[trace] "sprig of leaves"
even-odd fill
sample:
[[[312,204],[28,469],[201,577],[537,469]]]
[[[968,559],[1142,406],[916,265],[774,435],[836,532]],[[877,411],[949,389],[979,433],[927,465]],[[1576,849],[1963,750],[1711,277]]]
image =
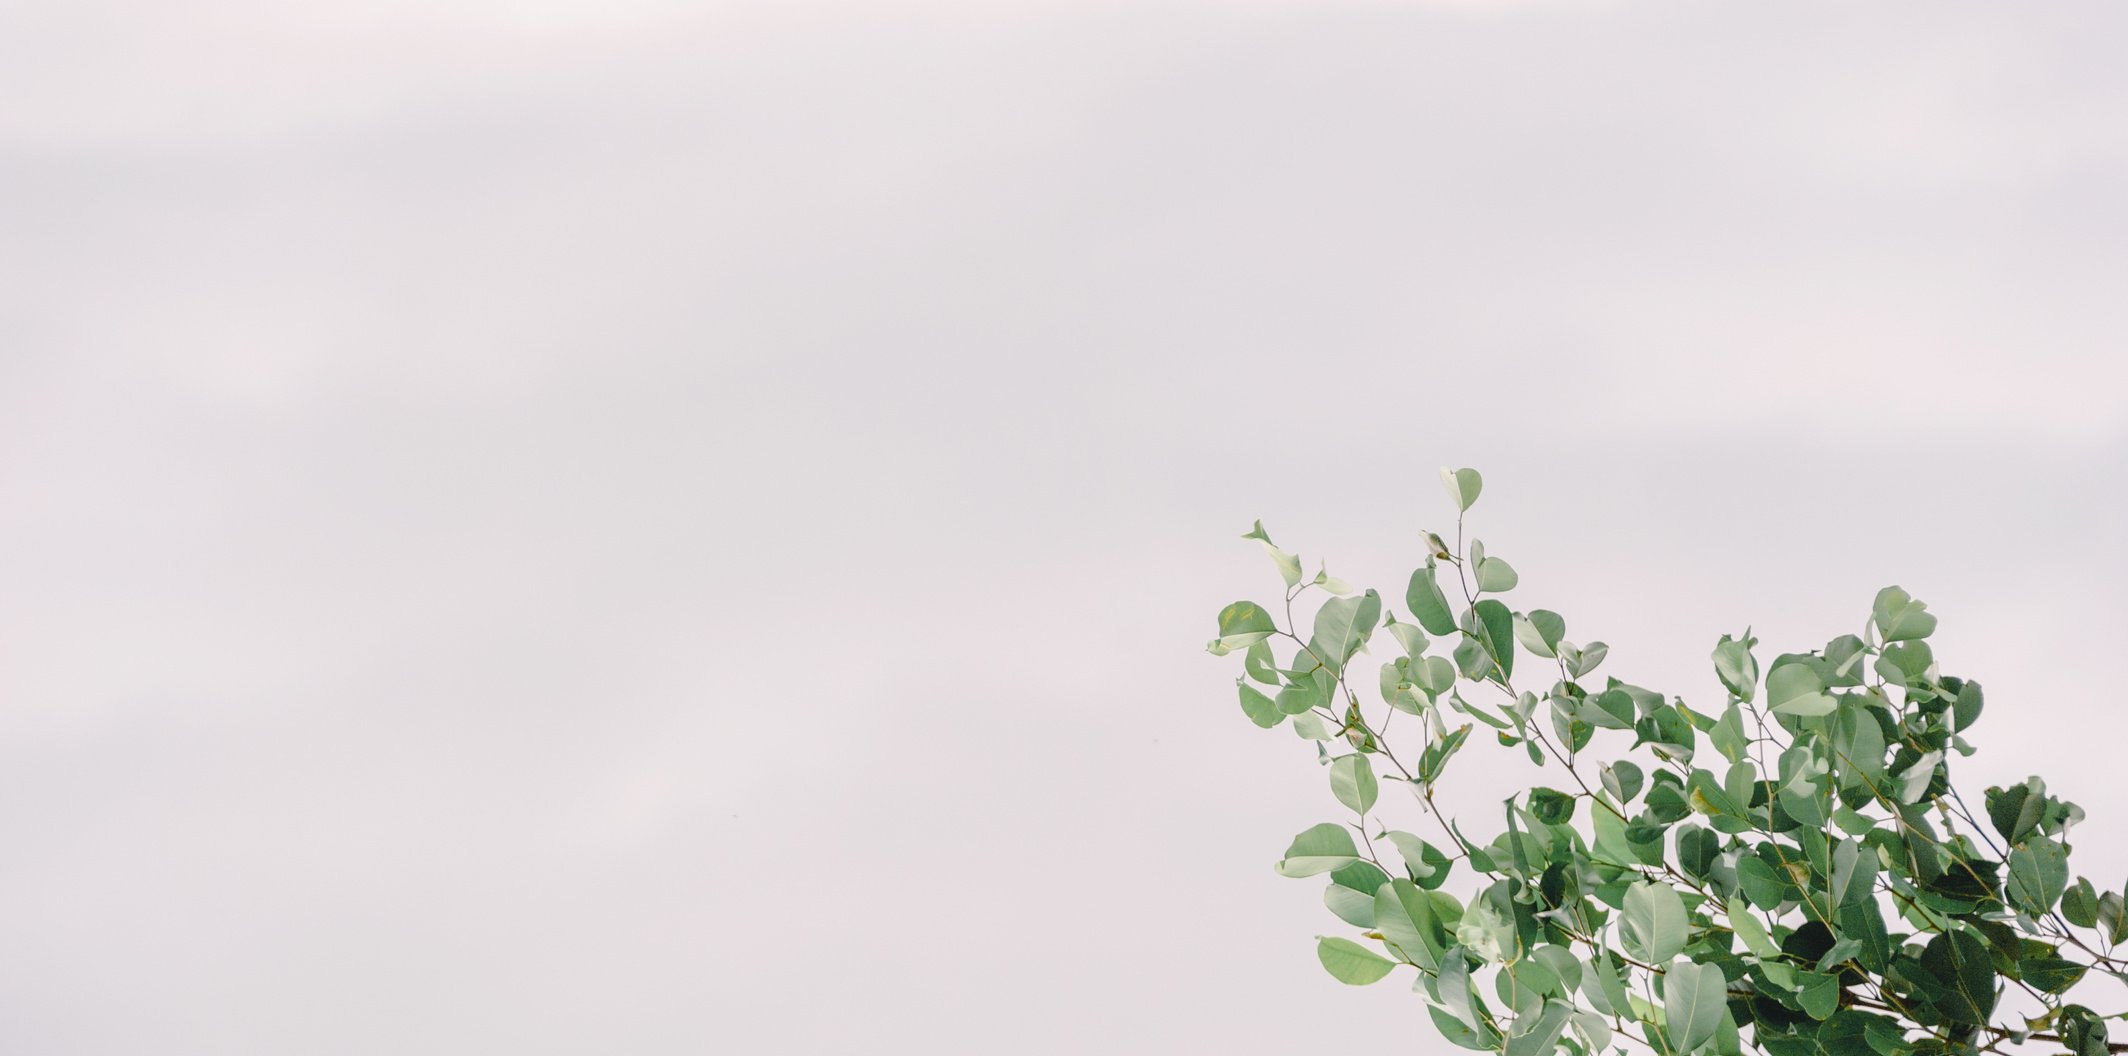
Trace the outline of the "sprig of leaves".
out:
[[[1288,723],[1312,743],[1350,820],[1318,824],[1297,836],[1277,868],[1288,877],[1328,876],[1325,904],[1358,935],[1321,937],[1317,957],[1335,979],[1367,985],[1409,966],[1435,1028],[1454,1045],[1515,1056],[1641,1046],[1662,1056],[1740,1056],[1747,1047],[1776,1056],[1927,1056],[1974,1053],[2039,1041],[2084,1056],[2128,1051],[2107,1037],[2110,1020],[2070,996],[2097,978],[2127,979],[2128,895],[2071,876],[2069,834],[2084,812],[2048,794],[2040,778],[1984,793],[1984,826],[1951,786],[1950,761],[1973,752],[1965,737],[1985,708],[1980,684],[1941,672],[1928,641],[1938,618],[1899,586],[1878,592],[1862,631],[1761,662],[1754,634],[1722,635],[1710,655],[1721,698],[1703,709],[1612,677],[1591,680],[1609,652],[1604,642],[1575,643],[1557,611],[1513,608],[1496,596],[1522,586],[1516,569],[1465,532],[1463,519],[1483,491],[1477,470],[1444,468],[1440,477],[1456,512],[1455,545],[1430,530],[1404,594],[1405,623],[1373,592],[1320,572],[1311,581],[1258,523],[1246,536],[1266,549],[1286,588],[1276,609],[1243,600],[1221,610],[1211,653],[1244,655],[1238,687],[1244,717],[1267,730]],[[1503,831],[1481,844],[1438,808],[1434,794],[1479,725],[1534,766],[1565,774],[1507,800]],[[1384,783],[1410,789],[1410,808],[1432,816],[1435,841],[1383,822]],[[1313,588],[1324,594],[1303,639],[1292,607]],[[1371,673],[1360,660],[1383,629],[1393,643]],[[1419,718],[1397,726],[1400,757],[1387,728],[1399,711]]]

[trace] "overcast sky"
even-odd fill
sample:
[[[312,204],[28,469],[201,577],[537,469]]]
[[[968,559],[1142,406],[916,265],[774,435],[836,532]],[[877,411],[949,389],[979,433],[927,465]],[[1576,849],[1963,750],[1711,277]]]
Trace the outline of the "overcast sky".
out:
[[[1445,1053],[1411,994],[1337,985],[1313,962],[1312,936],[1343,927],[1271,864],[1298,829],[1339,816],[1306,744],[1242,720],[1226,662],[1201,653],[1221,605],[1278,588],[1247,527],[1399,599],[1425,528],[1449,524],[1436,466],[1484,470],[1474,530],[1522,572],[1514,604],[1562,612],[1574,638],[1611,642],[1607,673],[1707,703],[1714,639],[1749,625],[1777,652],[1857,629],[1878,586],[1900,582],[1942,614],[1942,664],[1990,689],[1965,789],[2037,772],[2090,811],[2075,861],[2104,887],[2128,875],[2119,772],[2128,307],[2128,10],[2116,4],[1228,3],[135,2],[0,5],[0,1047],[21,1054],[1294,1052],[1330,1038]],[[1458,802],[1498,809],[1478,763]]]

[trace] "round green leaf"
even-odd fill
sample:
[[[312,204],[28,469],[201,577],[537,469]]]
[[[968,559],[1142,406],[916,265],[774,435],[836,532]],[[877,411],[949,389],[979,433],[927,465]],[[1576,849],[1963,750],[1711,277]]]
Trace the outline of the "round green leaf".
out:
[[[1936,626],[1936,617],[1926,612],[1926,604],[1914,599],[1898,586],[1889,586],[1879,592],[1873,603],[1872,620],[1878,631],[1880,641],[1887,643],[1921,639],[1932,633]]]
[[[1687,936],[1687,920],[1682,901],[1676,890],[1665,884],[1650,881],[1635,885],[1627,890],[1621,917],[1622,939],[1628,954],[1645,963],[1657,964],[1667,962],[1683,949]]]
[[[1476,575],[1478,590],[1489,593],[1501,593],[1512,589],[1518,584],[1519,579],[1514,569],[1504,560],[1488,556],[1477,564]]]
[[[1482,489],[1482,478],[1477,470],[1466,468],[1452,470],[1444,466],[1440,471],[1444,488],[1460,512],[1468,509],[1475,503]]]
[[[1378,793],[1378,779],[1370,760],[1360,753],[1338,757],[1330,766],[1330,781],[1333,793],[1341,803],[1363,816],[1374,807]]]

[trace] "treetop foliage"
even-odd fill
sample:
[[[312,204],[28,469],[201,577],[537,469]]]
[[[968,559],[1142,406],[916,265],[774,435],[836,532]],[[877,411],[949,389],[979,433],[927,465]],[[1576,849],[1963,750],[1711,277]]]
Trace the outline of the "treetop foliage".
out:
[[[2090,989],[2128,981],[2128,910],[2122,893],[2070,875],[2070,833],[2084,812],[2049,794],[2041,778],[1986,791],[1977,814],[1950,782],[1950,761],[1974,752],[1965,737],[1985,709],[1981,684],[1942,672],[1928,642],[1937,617],[1899,586],[1878,591],[1860,631],[1761,664],[1752,632],[1720,637],[1710,657],[1726,699],[1704,708],[1596,672],[1608,647],[1571,641],[1562,615],[1501,600],[1520,585],[1516,569],[1464,533],[1464,516],[1483,490],[1477,470],[1441,471],[1456,512],[1455,543],[1427,531],[1424,563],[1409,577],[1401,621],[1379,594],[1320,572],[1313,577],[1257,523],[1252,532],[1285,583],[1277,608],[1240,600],[1221,610],[1210,653],[1241,656],[1240,711],[1260,728],[1288,725],[1315,748],[1343,817],[1297,834],[1276,867],[1285,877],[1328,877],[1324,903],[1352,932],[1318,938],[1317,959],[1337,980],[1371,985],[1407,968],[1437,1030],[1457,1046],[1515,1056],[1645,1048],[1663,1056],[1740,1056],[1748,1046],[1775,1056],[1963,1056],[2031,1042],[2080,1056],[2128,1051],[2108,1038],[2109,1015],[2079,1003]],[[1502,804],[1499,833],[1481,843],[1437,807],[1435,793],[1480,726],[1535,767],[1542,781]],[[1390,805],[1430,818],[1430,838],[1389,825]],[[1295,601],[1320,597],[1303,638]]]

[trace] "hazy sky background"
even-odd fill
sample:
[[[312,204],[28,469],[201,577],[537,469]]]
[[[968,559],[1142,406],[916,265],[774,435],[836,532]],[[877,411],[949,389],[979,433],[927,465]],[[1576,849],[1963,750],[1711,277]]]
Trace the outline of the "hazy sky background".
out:
[[[1294,831],[1339,814],[1304,743],[1241,719],[1225,662],[1200,652],[1221,604],[1277,589],[1247,525],[1399,600],[1424,528],[1450,523],[1434,468],[1474,464],[1489,482],[1472,525],[1523,577],[1511,599],[1613,644],[1605,672],[1704,702],[1718,698],[1707,649],[1748,622],[1775,652],[1857,629],[1878,586],[1901,582],[1942,615],[1937,655],[1990,690],[1965,789],[2037,772],[2090,811],[2076,862],[2103,886],[2128,877],[2119,677],[2128,318],[2128,9],[2115,4],[1300,3],[145,3],[0,4],[0,1039],[7,1053],[1291,1053],[1326,1039],[1446,1053],[1408,992],[1340,987],[1313,962],[1320,887],[1270,870]]]

